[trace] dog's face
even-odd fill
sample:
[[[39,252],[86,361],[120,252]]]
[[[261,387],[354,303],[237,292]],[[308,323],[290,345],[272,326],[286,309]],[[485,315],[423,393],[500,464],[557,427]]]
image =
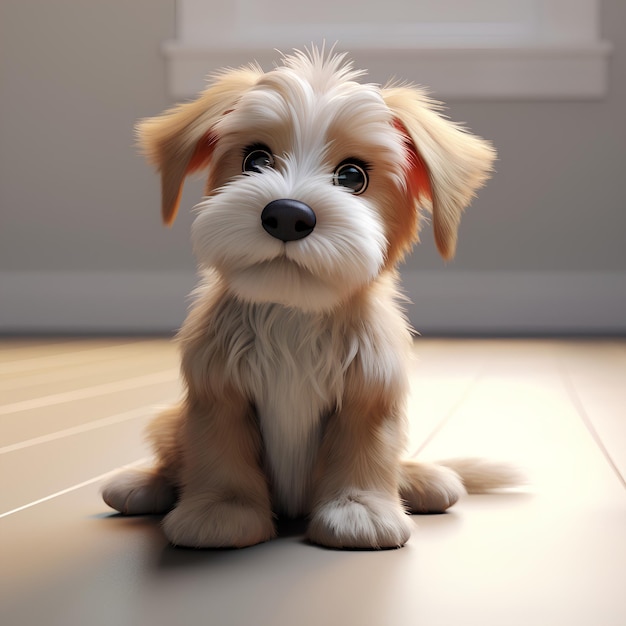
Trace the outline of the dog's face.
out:
[[[148,156],[161,168],[164,197],[163,212],[166,223],[173,221],[184,176],[193,170],[209,167],[206,196],[198,206],[192,233],[195,252],[202,266],[216,269],[235,296],[250,302],[275,302],[307,311],[330,310],[370,283],[384,270],[393,267],[417,239],[419,207],[432,208],[435,234],[442,256],[452,257],[461,211],[486,177],[494,156],[490,146],[439,117],[419,90],[403,87],[384,89],[356,82],[358,75],[337,56],[326,60],[315,52],[308,56],[301,54],[286,58],[283,65],[268,73],[252,68],[225,73],[197,100],[139,124],[140,139]]]
[[[263,75],[214,126],[213,166],[208,197],[197,206],[198,215],[193,227],[193,246],[201,263],[215,268],[226,278],[230,289],[243,299],[259,302],[273,301],[307,310],[328,309],[373,279],[415,236],[417,212],[410,208],[405,184],[407,161],[403,137],[392,125],[392,116],[376,87],[356,83],[344,74],[307,66],[283,68]]]

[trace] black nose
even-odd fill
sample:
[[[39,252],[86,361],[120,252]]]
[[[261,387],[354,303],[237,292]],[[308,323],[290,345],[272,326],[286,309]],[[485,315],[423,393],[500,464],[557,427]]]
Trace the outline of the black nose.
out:
[[[291,199],[277,199],[266,205],[261,214],[262,227],[272,236],[284,242],[293,241],[305,238],[314,230],[316,223],[316,217],[314,212],[306,203]]]

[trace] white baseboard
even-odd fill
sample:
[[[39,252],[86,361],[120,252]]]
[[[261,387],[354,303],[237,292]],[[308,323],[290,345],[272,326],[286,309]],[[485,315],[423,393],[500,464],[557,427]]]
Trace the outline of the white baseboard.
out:
[[[408,271],[403,274],[404,289],[414,303],[408,306],[409,317],[416,329],[424,334],[469,334],[492,335],[569,334],[620,335],[626,333],[626,274],[616,273],[483,272],[443,271],[428,272]]]
[[[179,328],[184,318],[188,302],[187,298],[195,283],[194,272],[0,272],[0,333],[170,333]]]
[[[488,335],[522,334],[626,334],[626,275],[618,273],[518,273],[514,272],[412,271],[404,269],[403,280],[405,290],[414,303],[407,306],[412,325],[423,334],[465,334]],[[0,272],[0,334],[19,333],[172,333],[183,321],[188,303],[188,295],[196,282],[193,272],[6,272]]]

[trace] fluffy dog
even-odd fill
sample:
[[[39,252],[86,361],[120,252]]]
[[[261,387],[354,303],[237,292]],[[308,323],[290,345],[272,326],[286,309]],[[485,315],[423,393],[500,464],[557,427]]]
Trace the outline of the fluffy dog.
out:
[[[162,219],[171,225],[177,211],[183,180],[193,171],[208,169],[206,196],[197,207],[192,232],[193,247],[204,276],[179,337],[186,394],[180,404],[155,419],[149,432],[158,458],[155,469],[127,471],[113,479],[102,491],[106,503],[124,514],[165,513],[164,530],[172,544],[194,547],[246,547],[275,536],[274,515],[308,516],[308,539],[329,547],[382,548],[402,546],[409,537],[412,525],[406,512],[443,512],[464,493],[463,474],[468,489],[506,485],[507,473],[487,472],[468,464],[449,467],[402,459],[405,440],[406,361],[412,340],[407,322],[398,304],[396,266],[417,240],[420,209],[430,210],[437,248],[446,260],[454,255],[460,214],[489,174],[495,154],[491,145],[438,115],[437,106],[414,86],[381,87],[356,81],[361,75],[340,54],[328,57],[315,50],[285,57],[280,66],[267,73],[255,66],[220,73],[198,99],[138,123],[138,136],[145,155],[162,173]]]

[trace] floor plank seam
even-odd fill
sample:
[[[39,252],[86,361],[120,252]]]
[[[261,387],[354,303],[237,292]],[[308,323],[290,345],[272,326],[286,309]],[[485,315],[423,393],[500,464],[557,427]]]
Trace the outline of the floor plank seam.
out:
[[[114,392],[130,390],[155,384],[169,382],[178,379],[179,372],[177,368],[165,370],[151,374],[130,378],[120,381],[87,387],[68,392],[48,395],[30,400],[16,402],[0,406],[0,416],[79,400],[100,396]]]
[[[626,479],[615,462],[595,427],[592,420],[581,399],[571,378],[564,367],[561,366],[562,379],[569,398],[577,414],[607,462],[624,489],[626,489]]]
[[[112,346],[109,345],[90,348],[89,349],[35,357],[29,357],[22,359],[15,359],[0,363],[0,374],[12,374],[27,373],[34,370],[36,371],[50,366],[49,363],[56,366],[60,365],[65,365],[64,361],[71,361],[78,357],[86,356],[93,357],[95,353],[110,352],[124,348],[130,348],[141,345],[142,342],[130,342]],[[6,347],[6,343],[0,342],[0,348]],[[108,357],[108,360],[115,360],[118,356]]]
[[[159,406],[148,405],[95,420],[91,422],[53,432],[48,434],[28,439],[12,444],[0,447],[0,455],[9,453],[37,445],[44,444],[49,442],[105,427],[134,419],[136,419],[154,414],[159,411]]]
[[[435,438],[452,419],[485,375],[485,368],[474,376],[458,399],[439,422],[435,425],[422,442],[414,451],[409,458],[415,458],[424,451],[424,450]]]
[[[103,481],[119,472],[119,471],[147,464],[151,457],[143,457],[135,461],[86,480],[54,493],[0,514],[1,519],[33,507],[82,488],[98,482]]]

